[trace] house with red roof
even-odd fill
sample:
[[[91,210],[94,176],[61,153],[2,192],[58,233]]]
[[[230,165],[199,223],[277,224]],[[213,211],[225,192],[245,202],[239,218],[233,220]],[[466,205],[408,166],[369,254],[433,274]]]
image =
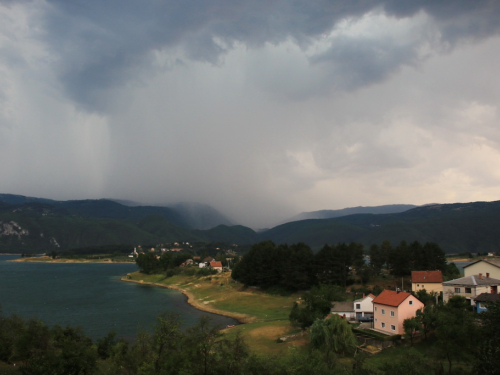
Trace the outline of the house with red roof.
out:
[[[428,292],[435,292],[439,294],[443,291],[442,282],[443,284],[443,276],[441,271],[438,270],[434,271],[412,271],[411,275],[412,291],[415,292],[424,289]]]
[[[374,316],[374,329],[389,334],[404,334],[403,321],[416,316],[417,311],[424,308],[424,304],[410,293],[395,291],[385,290],[373,300]]]
[[[213,269],[217,270],[219,273],[222,272],[223,268],[222,263],[219,261],[211,261],[210,263],[210,267]]]

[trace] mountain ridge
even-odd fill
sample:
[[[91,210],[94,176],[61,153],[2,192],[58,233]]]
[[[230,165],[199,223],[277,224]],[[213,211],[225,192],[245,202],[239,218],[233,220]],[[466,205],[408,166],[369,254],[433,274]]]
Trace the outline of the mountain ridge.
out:
[[[278,244],[306,243],[316,250],[327,244],[335,244],[341,242],[357,242],[367,246],[387,240],[395,245],[402,241],[436,242],[448,253],[469,252],[496,252],[500,247],[500,238],[497,234],[500,223],[500,201],[439,204],[420,206],[401,212],[380,214],[364,213],[325,219],[310,219],[288,222],[258,233],[252,229],[241,225],[222,224],[206,229],[196,229],[186,221],[186,217],[173,208],[153,206],[125,206],[109,199],[72,201],[55,201],[44,199],[0,194],[0,252],[12,252],[28,250],[34,252],[43,252],[65,248],[125,244],[146,244],[178,241],[201,242],[223,242],[241,245],[251,245],[268,239]],[[215,212],[208,208],[206,212],[209,218]]]

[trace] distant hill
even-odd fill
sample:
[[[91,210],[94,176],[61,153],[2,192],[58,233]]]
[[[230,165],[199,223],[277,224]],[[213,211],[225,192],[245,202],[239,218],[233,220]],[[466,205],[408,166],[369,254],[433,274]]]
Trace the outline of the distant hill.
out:
[[[207,227],[212,223],[215,228],[221,223],[230,223],[223,216],[209,206],[181,204],[175,208],[152,206],[128,206],[109,199],[61,201],[7,194],[0,194],[0,252],[19,252],[23,251],[38,252],[85,247],[124,244],[136,245],[179,241],[200,242],[209,242],[214,238],[222,238],[239,245],[244,245],[256,242],[256,234],[251,229],[238,226],[233,227],[224,225],[225,230],[217,229],[210,231]]]
[[[366,246],[387,240],[396,245],[403,240],[425,242],[430,241],[438,243],[446,252],[451,253],[469,251],[475,252],[498,251],[500,247],[500,237],[497,232],[500,225],[500,201],[493,202],[482,202],[428,205],[411,209],[402,213],[388,214],[364,214],[350,215],[332,219],[314,219],[291,222],[281,225],[259,234],[260,240],[267,239],[272,240],[277,243],[295,243],[301,241],[317,248],[327,243],[349,242],[353,241],[362,243]]]
[[[311,219],[326,219],[339,217],[356,214],[381,214],[398,213],[406,211],[413,208],[417,207],[416,205],[400,204],[392,204],[394,205],[371,206],[367,207],[361,206],[341,209],[335,210],[323,210],[308,212],[304,212],[297,215],[286,221],[288,222],[304,220]]]
[[[173,224],[181,227],[195,229],[207,229],[215,227],[219,225],[231,225],[232,223],[220,213],[210,206],[194,203],[183,203],[177,204],[171,207],[161,206],[144,206],[130,201],[107,199],[56,201],[48,199],[9,194],[0,194],[0,202],[15,205],[29,203],[43,203],[59,207],[66,210],[73,215],[90,218],[101,218],[127,220],[136,221],[149,215],[162,215]]]
[[[58,202],[53,200],[43,198],[29,197],[20,195],[8,194],[0,194],[0,201],[4,203],[11,204],[21,204],[33,202],[52,204]]]
[[[215,224],[212,228],[210,223],[230,222],[209,206],[186,204],[169,207],[124,205],[110,199],[71,201],[59,201],[5,194],[0,194],[0,252],[19,252],[24,251],[39,252],[96,246],[152,244],[178,241],[199,242],[222,242],[249,245],[265,240],[271,240],[278,244],[304,242],[317,250],[325,244],[335,244],[341,242],[360,242],[367,246],[387,240],[396,245],[402,241],[437,242],[447,253],[472,252],[497,252],[500,248],[500,237],[497,232],[500,225],[500,201],[429,205],[417,207],[398,213],[372,213],[354,214],[325,219],[311,219],[289,222],[258,233],[249,228],[239,225]],[[408,205],[383,206],[383,210],[403,209]],[[336,211],[346,212],[363,207]]]

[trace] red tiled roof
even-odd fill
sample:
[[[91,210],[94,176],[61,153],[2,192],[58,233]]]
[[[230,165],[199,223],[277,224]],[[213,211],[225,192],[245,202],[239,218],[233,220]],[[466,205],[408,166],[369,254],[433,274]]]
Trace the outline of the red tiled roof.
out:
[[[222,263],[219,261],[212,261],[211,263],[210,261],[210,266],[213,267],[222,267]]]
[[[386,290],[385,290],[374,299],[373,301],[374,305],[376,303],[391,306],[397,307],[398,306],[407,298],[412,295],[409,293],[405,292],[401,292]]]
[[[411,276],[412,283],[442,283],[443,281],[442,271],[412,271]]]

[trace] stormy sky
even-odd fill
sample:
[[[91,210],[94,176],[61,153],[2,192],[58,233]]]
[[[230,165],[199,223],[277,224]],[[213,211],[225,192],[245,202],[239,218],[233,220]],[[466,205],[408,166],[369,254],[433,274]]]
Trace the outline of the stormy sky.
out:
[[[109,197],[151,204],[170,204],[187,201],[209,204],[238,223],[254,227],[266,227],[303,211],[398,203],[414,204],[500,200],[500,21],[500,2],[493,0],[430,0],[423,1],[383,0],[244,0],[0,0],[0,192],[65,200]]]

